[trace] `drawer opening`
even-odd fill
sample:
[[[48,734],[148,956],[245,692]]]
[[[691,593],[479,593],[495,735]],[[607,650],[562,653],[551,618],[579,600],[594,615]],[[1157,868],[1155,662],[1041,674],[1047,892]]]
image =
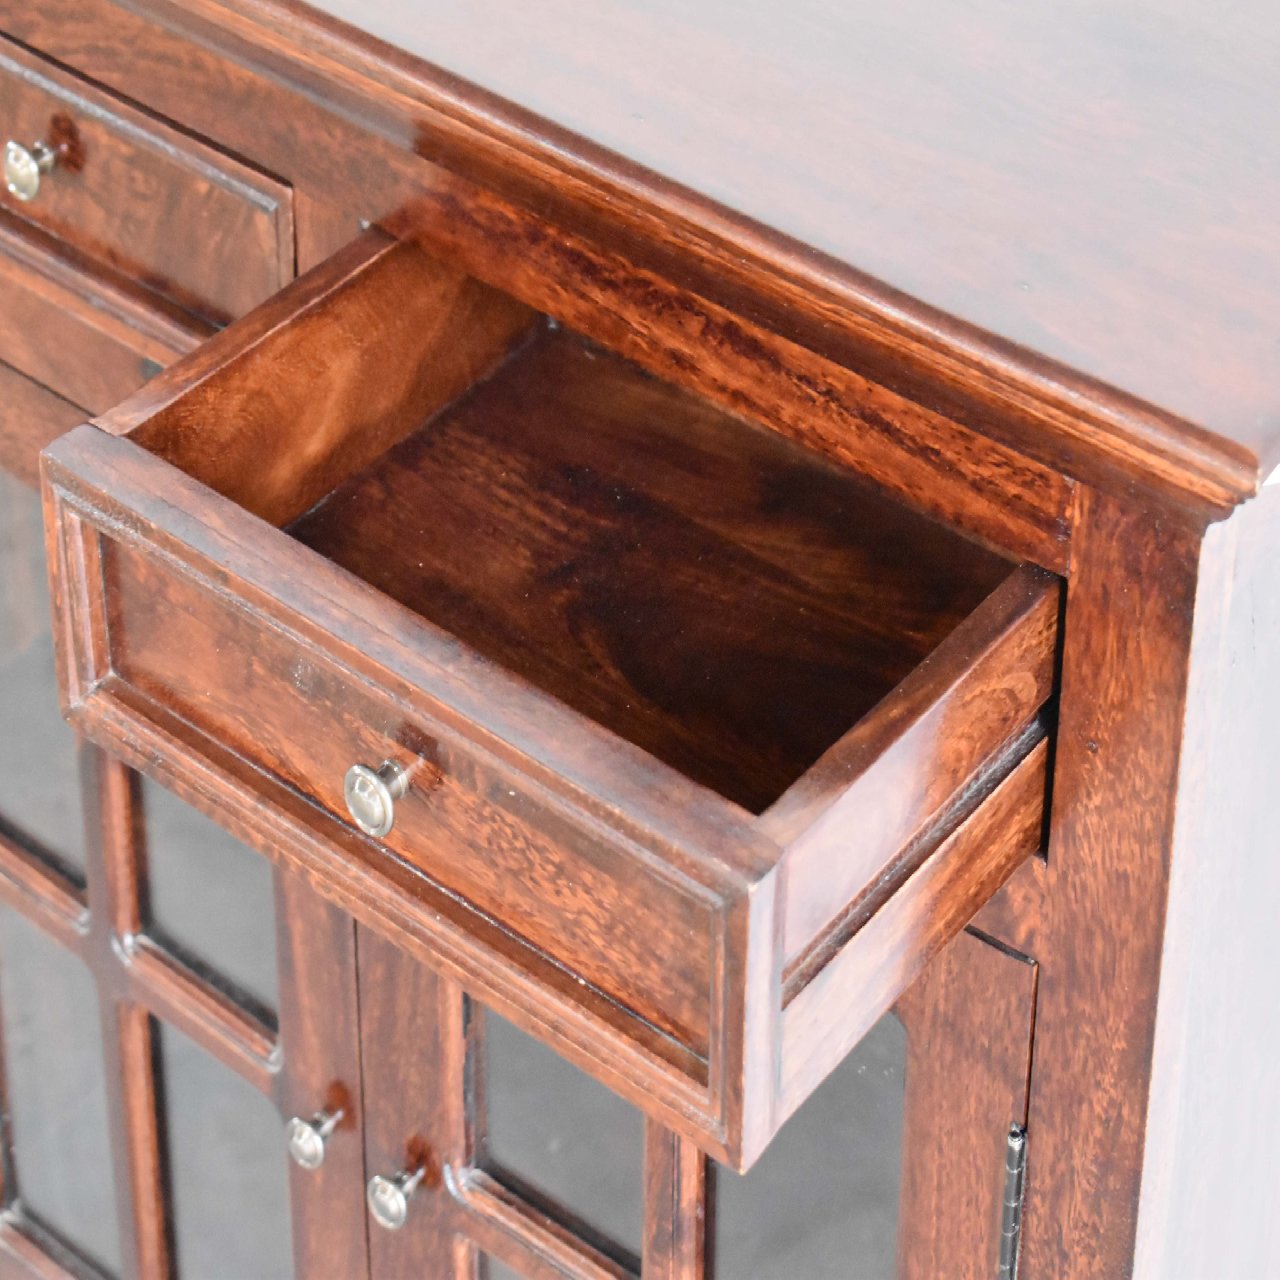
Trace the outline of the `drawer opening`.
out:
[[[998,558],[894,507],[777,437],[718,411],[565,331],[544,327],[490,378],[334,491],[289,528],[292,535],[543,690],[749,811],[761,812],[933,649],[1009,570]]]
[[[235,380],[234,400],[219,399],[219,422],[198,421],[208,382],[148,421],[133,437],[520,677],[752,814],[760,814],[930,653],[1014,568],[1004,559],[890,500],[797,445],[666,383],[405,246],[414,259],[408,282],[401,254],[384,260],[385,288],[319,299],[327,339],[317,343],[304,318],[252,348],[217,380]],[[394,296],[401,323],[370,325],[376,295]]]
[[[1041,842],[1061,581],[952,531],[774,431],[728,393],[699,394],[676,368],[659,377],[415,244],[372,232],[207,342],[118,407],[46,450],[43,469],[63,591],[61,684],[73,722],[144,770],[200,784],[331,893],[627,1094],[738,1167],[749,1165],[783,1121]],[[374,768],[392,760],[412,773],[387,832],[357,831],[344,780],[355,762]]]

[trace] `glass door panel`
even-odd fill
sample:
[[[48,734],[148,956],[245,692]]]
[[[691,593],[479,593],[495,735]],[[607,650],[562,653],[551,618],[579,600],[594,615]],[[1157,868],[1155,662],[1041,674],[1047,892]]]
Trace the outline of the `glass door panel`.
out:
[[[101,1020],[97,993],[88,970],[76,958],[10,909],[0,909],[0,999],[4,1003],[2,1020],[6,1139],[11,1155],[12,1180],[6,1199],[23,1213],[100,1269],[118,1275],[121,1265],[114,1180],[109,1138]]]
[[[162,1126],[165,1136],[173,1243],[177,1280],[291,1280],[293,1270],[286,1156],[280,1119],[271,1101],[172,1027],[158,1026],[161,1087]]]
[[[144,919],[147,932],[208,980],[271,1023],[277,1006],[277,960],[272,869],[267,859],[225,832],[222,828],[160,786],[145,779],[139,779],[145,844],[146,892]]]
[[[62,719],[55,676],[40,499],[38,493],[0,469],[0,713],[4,727],[0,734],[0,834],[58,866],[80,884],[84,882],[85,834],[75,736]]]
[[[794,1280],[891,1280],[895,1277],[902,1152],[907,1038],[900,1021],[888,1014],[785,1126],[757,1164],[745,1176],[716,1168],[715,1273],[716,1280]]]
[[[541,1204],[624,1261],[633,1262],[640,1255],[643,1227],[643,1154],[644,1124],[642,1114],[544,1045],[490,1012],[486,1019],[486,1162],[500,1179],[516,1185],[527,1198]]]

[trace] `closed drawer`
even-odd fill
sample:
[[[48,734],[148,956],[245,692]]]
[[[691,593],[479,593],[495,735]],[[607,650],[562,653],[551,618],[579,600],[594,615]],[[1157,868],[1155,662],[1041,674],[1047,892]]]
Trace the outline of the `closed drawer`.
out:
[[[391,935],[427,939],[439,966],[724,1160],[748,1166],[787,1117],[1041,839],[1048,702],[1053,690],[1059,584],[903,509],[775,435],[655,379],[410,244],[371,234],[155,379],[120,408],[54,444],[44,463],[56,533],[63,680],[69,713],[82,729],[302,866],[327,893]],[[356,829],[343,790],[349,768],[390,762],[407,782],[380,837]]]
[[[293,275],[294,247],[290,191],[285,185],[176,130],[16,46],[0,40],[0,137],[30,150],[39,142],[58,155],[55,167],[41,177],[34,197],[20,201],[0,183],[0,204],[130,278],[163,293],[199,315],[219,324],[244,312],[278,290]]]
[[[38,483],[38,454],[43,447],[84,419],[85,414],[82,408],[61,398],[6,364],[0,363],[0,468],[34,486]]]
[[[82,417],[105,411],[211,334],[211,327],[78,256],[65,251],[48,237],[24,228],[14,220],[0,213],[0,296],[5,301],[0,321],[0,360],[84,410]]]
[[[38,451],[63,431],[129,395],[162,368],[195,347],[213,331],[209,325],[58,244],[55,240],[0,212],[0,463],[0,467],[36,483]]]

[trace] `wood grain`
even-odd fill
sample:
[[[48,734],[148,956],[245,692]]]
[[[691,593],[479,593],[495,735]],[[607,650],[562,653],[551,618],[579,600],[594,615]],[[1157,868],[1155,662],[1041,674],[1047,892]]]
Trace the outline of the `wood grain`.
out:
[[[1170,856],[1200,553],[1200,529],[1167,513],[1142,511],[1088,491],[1083,497],[1076,567],[1068,591],[1043,943],[1029,1126],[1036,1155],[1027,1186],[1024,1265],[1027,1274],[1128,1275],[1132,1267],[1135,1225],[1143,1179],[1143,1151]]]
[[[983,774],[1002,767],[1001,757],[1025,751],[1038,713],[1053,693],[1060,583],[1036,570],[1013,574],[769,809],[760,825],[783,846],[788,886],[783,943],[790,969],[806,965],[805,950],[822,944],[825,931],[866,886],[889,878],[895,858],[914,842],[927,841],[929,829],[945,826],[947,812]]]
[[[38,454],[47,444],[88,417],[87,411],[55,394],[7,365],[0,363],[0,467],[34,487],[39,481]]]
[[[755,813],[769,804],[933,649],[1009,570],[1002,562],[889,504],[771,436],[734,421],[562,333],[524,351],[449,413],[342,487],[290,529],[291,534],[515,673],[677,769]]]
[[[286,524],[331,492],[350,472],[363,468],[491,370],[531,325],[533,316],[518,303],[470,280],[460,271],[374,232],[360,239],[294,288],[284,290],[242,324],[208,342],[194,357],[106,417],[107,429],[124,434],[272,524]]]
[[[404,204],[418,201],[408,225],[489,283],[511,291],[669,377],[712,388],[727,404],[784,430],[928,509],[950,516],[990,543],[1058,571],[1065,566],[1065,509],[1069,488],[1056,473],[936,412],[936,391],[909,400],[870,380],[859,366],[816,357],[798,342],[798,310],[768,328],[754,322],[760,304],[715,303],[718,270],[689,290],[688,257],[648,264],[642,241],[616,234],[620,211],[585,237],[574,218],[551,222],[557,191],[547,186],[522,208],[453,173],[405,155],[405,125],[396,131],[401,151],[376,134],[354,131],[333,113],[316,112],[314,104],[117,8],[91,17],[111,34],[89,42],[79,35],[91,21],[82,8],[58,22],[53,14],[5,16],[19,29],[116,86],[145,84],[153,102],[273,166],[314,184],[304,207],[333,210],[311,234],[332,251],[343,240],[329,224],[345,218],[351,236],[359,219],[392,215],[404,225]],[[280,77],[302,67],[296,55],[283,67],[259,48],[250,61],[266,56]],[[245,117],[228,116],[221,104],[228,98],[245,103]],[[792,407],[784,416],[771,404],[784,389]],[[166,10],[165,21],[183,28],[189,17]],[[197,20],[199,39],[219,39]],[[818,338],[834,332],[826,320],[817,325]],[[976,424],[985,431],[991,414],[984,409]],[[192,91],[207,83],[208,99]],[[228,20],[221,5],[211,17]]]
[[[445,176],[385,221],[388,228],[464,265],[474,276],[503,288],[663,378],[694,392],[728,411],[754,420],[856,472],[918,509],[942,519],[1009,555],[1059,571],[1066,565],[1070,484],[1059,474],[943,415],[793,341],[790,329],[779,334],[637,263],[628,252],[575,235],[462,180]]]
[[[645,1234],[643,1276],[648,1280],[704,1280],[715,1273],[709,1269],[709,1249],[708,1174],[706,1157],[696,1147],[652,1122],[646,1124],[645,1151]]]
[[[782,1118],[792,1113],[839,1063],[923,968],[1041,843],[1047,747],[1042,742],[1005,780],[967,822],[942,841],[878,910],[869,904],[850,941],[802,989],[786,991],[780,1064]]]
[[[1264,326],[1242,324],[1203,275],[1175,290],[1158,262],[1184,263],[1181,241],[1145,242],[1140,255],[1123,239],[1138,222],[1110,197],[1117,184],[1164,224],[1224,197],[1224,209],[1266,209],[1266,197],[1241,187],[1237,204],[1212,182],[1188,192],[1186,158],[1224,117],[1161,133],[1160,86],[1228,57],[1235,32],[1267,23],[1252,9],[1216,39],[1198,40],[1191,20],[1149,29],[1143,16],[1125,9],[1116,20],[1135,37],[1120,46],[1152,49],[1156,74],[1124,80],[1162,180],[1180,195],[1155,198],[1160,182],[1143,187],[1126,130],[1095,127],[1097,97],[1090,90],[1080,111],[1071,93],[1099,60],[1054,61],[1050,84],[1066,97],[1041,96],[1043,52],[1031,21],[990,21],[991,39],[1007,41],[1002,71],[1026,65],[1036,87],[1025,103],[983,94],[982,43],[939,23],[927,48],[948,53],[926,76],[927,89],[901,113],[853,107],[844,120],[855,150],[869,143],[915,168],[921,184],[948,180],[991,216],[948,222],[949,196],[925,205],[923,223],[894,222],[895,200],[870,201],[862,167],[831,208],[836,239],[861,225],[850,209],[885,220],[858,252],[834,252],[751,212],[753,199],[734,209],[706,185],[719,157],[701,155],[695,177],[645,167],[512,102],[294,6],[270,0],[161,0],[141,6],[152,21],[99,0],[51,0],[37,8],[6,0],[0,11],[6,29],[119,88],[143,86],[151,102],[350,210],[351,221],[390,212],[416,187],[435,187],[440,169],[404,164],[411,147],[569,228],[630,245],[638,259],[891,387],[1114,493],[1155,487],[1221,508],[1254,491],[1267,470],[1265,414],[1245,409],[1232,428],[1220,428],[1217,369],[1234,367],[1233,340],[1268,357]],[[1042,316],[1044,328],[991,325],[980,314],[994,304],[1024,316],[1076,279],[1045,274],[1052,256],[1020,228],[1065,225],[1073,232],[1059,248],[1078,250],[1093,268],[1077,287],[1093,308]],[[1069,194],[1027,177],[1011,148],[997,154],[1011,165],[1004,191],[993,168],[945,133],[949,121],[980,119],[973,137],[1024,143],[1023,161],[1054,157]],[[841,33],[857,32],[841,74],[908,18],[850,10],[837,26],[779,23],[779,33],[830,32],[821,59],[837,56]],[[772,103],[762,126],[751,110],[684,113],[678,138],[689,139],[688,120],[721,119],[746,132],[724,154],[762,159],[781,137]],[[889,77],[891,97],[913,83],[921,42],[909,38],[875,56],[874,75],[834,86],[834,102]],[[1219,230],[1213,259],[1223,281],[1236,269],[1251,293],[1269,268],[1263,239],[1237,240]],[[805,213],[824,206],[812,192],[833,170],[795,168],[797,136],[828,145],[831,116],[817,129],[785,138],[782,193],[802,192]],[[747,59],[711,59],[751,84],[777,83],[777,40],[739,45]],[[903,263],[928,262],[924,288],[876,274],[875,259],[896,246]],[[1252,176],[1248,147],[1206,147],[1222,172]],[[603,76],[591,64],[567,80],[619,98],[627,77]],[[1184,344],[1203,327],[1198,305],[1216,319],[1216,357]],[[951,252],[955,235],[990,232],[1002,252]],[[643,29],[626,53],[655,59],[642,83],[649,93],[663,63]],[[717,38],[713,22],[681,25],[689,55]],[[937,292],[940,281],[961,282],[978,267],[950,314]],[[1084,23],[1061,33],[1085,49],[1107,26]],[[1022,251],[1022,272],[1007,271],[1006,218]],[[1255,62],[1233,93],[1265,95],[1268,78],[1251,73]],[[574,17],[576,48],[608,10]],[[478,51],[500,30],[528,33],[525,23],[490,23]],[[744,165],[752,197],[774,188]],[[1114,166],[1103,182],[1078,180],[1093,165]],[[1048,128],[1048,145],[1019,129],[1023,120]],[[1048,223],[1027,205],[1047,190]],[[222,109],[229,97],[246,105],[240,120]],[[1077,358],[1061,340],[1068,330],[1083,343]],[[1114,294],[1105,288],[1109,268],[1126,281]],[[563,101],[566,74],[546,81]],[[356,146],[344,116],[365,126]],[[521,69],[558,65],[558,52]],[[1266,386],[1246,369],[1241,386]],[[1112,320],[1128,316],[1118,340]],[[1050,128],[1044,110],[1063,111]],[[701,69],[679,89],[704,81]]]
[[[783,1117],[770,1060],[781,1042],[781,958],[775,930],[779,845],[740,807],[660,758],[694,708],[713,710],[685,740],[733,753],[717,777],[732,777],[744,752],[806,726],[793,707],[880,698],[1012,570],[1002,561],[879,499],[782,440],[718,413],[558,331],[527,346],[471,394],[337,492],[307,518],[376,548],[366,561],[342,554],[347,572],[138,447],[154,420],[179,422],[187,387],[197,396],[231,368],[244,333],[288,342],[290,313],[342,297],[346,268],[335,265],[157,379],[108,423],[134,440],[87,427],[47,453],[55,520],[70,501],[55,556],[77,579],[65,617],[70,705],[80,725],[105,728],[88,705],[110,706],[116,748],[133,745],[150,722],[189,765],[191,751],[214,763],[220,786],[247,787],[352,859],[326,868],[432,918],[493,977],[518,965],[526,1019],[532,979],[563,1017],[604,1014],[610,1031],[574,1040],[593,1055],[624,1036],[640,1051],[651,1100],[673,1084],[685,1094],[671,1127],[688,1126],[737,1167],[757,1159]],[[975,801],[1036,741],[1035,709],[1050,692],[1056,584],[1028,570],[926,681],[929,697],[971,704],[979,729],[948,765],[944,748],[908,752],[914,764],[888,785],[904,795]],[[884,847],[835,913],[874,881],[905,892],[874,929],[848,936],[858,972],[880,974],[854,1002],[884,1007],[1005,878],[1011,842],[994,842],[989,859],[949,860],[942,880],[914,875],[916,852]],[[418,772],[396,828],[381,845],[356,837],[346,820],[340,781],[352,761],[390,758]],[[659,650],[652,682],[598,685],[591,719],[575,712],[586,673],[668,634],[677,662]],[[493,633],[468,619],[471,598],[523,629],[496,663],[463,642]],[[651,753],[606,731],[640,706],[665,743]],[[416,262],[417,249],[373,238],[350,252],[355,264]],[[439,482],[405,498],[402,518],[382,519],[388,478],[425,476]],[[574,668],[537,688],[529,661],[564,662],[566,636],[586,635]],[[583,616],[605,642],[558,618],[582,580],[599,596]],[[786,783],[862,710],[844,703],[837,728],[787,762]],[[817,896],[828,869],[815,858],[794,891]],[[681,678],[721,668],[729,678],[686,693]],[[798,653],[802,700],[779,675]],[[432,563],[454,575],[417,586]],[[167,442],[180,451],[193,436],[176,429]],[[108,537],[75,533],[82,517]],[[949,782],[916,777],[950,767]],[[492,458],[476,480],[472,459]],[[816,1085],[832,1062],[803,1079]]]
[[[322,1280],[339,1275],[356,1280],[369,1274],[365,1214],[359,1191],[365,1180],[359,998],[354,920],[319,897],[301,876],[278,868],[274,880],[279,960],[279,1034],[284,1056],[275,1094],[282,1116],[309,1120],[319,1112],[344,1115],[326,1143],[323,1164],[310,1171],[291,1163],[289,1174],[294,1273],[297,1280]]]
[[[966,931],[925,971],[897,1008],[908,1033],[903,1174],[899,1221],[899,1280],[989,1280],[996,1272],[1000,1241],[1006,1141],[1011,1124],[1025,1124],[1038,975],[1037,966]],[[1043,1158],[1033,1132],[1027,1150],[1035,1168]],[[1019,1273],[1028,1277],[1072,1274],[1066,1270],[1039,1274],[1025,1263]]]
[[[288,187],[192,137],[183,134],[11,43],[0,44],[0,94],[10,135],[26,143],[67,135],[71,150],[64,163],[43,178],[38,199],[25,204],[0,190],[0,205],[212,321],[224,323],[277,291],[294,273],[293,228]]]
[[[1159,23],[1136,2],[1091,15],[983,3],[965,15],[857,4],[835,11],[814,1],[746,14],[723,0],[655,22],[635,0],[593,5],[557,0],[533,23],[504,20],[496,0],[456,13],[440,2],[400,0],[372,12],[352,0],[322,0],[318,7],[388,40],[396,49],[265,0],[186,0],[185,7],[237,33],[268,46],[307,44],[308,70],[356,84],[389,115],[418,111],[424,153],[503,156],[514,182],[574,191],[584,203],[621,205],[640,233],[694,245],[758,289],[813,289],[845,333],[873,328],[898,357],[1006,394],[1079,411],[1072,440],[1068,414],[1037,424],[1042,437],[1060,428],[1059,453],[1083,444],[1133,453],[1146,473],[1201,454],[1228,473],[1252,455],[1264,471],[1277,459],[1276,330],[1268,301],[1280,282],[1280,257],[1265,231],[1280,185],[1280,165],[1264,124],[1280,106],[1270,70],[1280,30],[1269,5],[1246,4],[1227,27],[1186,6]],[[1165,412],[1134,412],[1100,383]]]
[[[181,312],[157,296],[64,249],[57,248],[52,240],[0,214],[0,285],[5,301],[5,324],[0,330],[0,361],[92,413],[101,413],[132,393],[153,374],[211,334],[211,327]]]
[[[410,717],[395,702],[366,695],[323,655],[308,656],[243,612],[227,608],[204,588],[162,571],[133,554],[108,548],[113,666],[122,680],[167,706],[224,748],[239,753],[347,822],[342,782],[351,763],[392,758],[417,771],[417,784],[399,805],[396,829],[380,843],[369,842],[363,859],[375,866],[388,862],[387,849],[410,869],[463,898],[695,1053],[706,1055],[713,969],[714,916],[711,902],[636,865],[637,855],[555,811],[531,786],[442,729],[434,717]],[[680,969],[670,969],[663,957],[682,954]]]
[[[454,1204],[451,1189],[456,1172],[468,1166],[475,1145],[470,1125],[468,1072],[473,1024],[461,990],[372,932],[360,928],[357,938],[361,1006],[360,1017],[364,1160],[366,1175],[391,1178],[402,1171],[425,1170],[423,1180],[410,1201],[406,1225],[394,1233],[368,1221],[368,1248],[372,1276],[439,1276],[441,1280],[474,1280],[474,1268],[452,1246]],[[428,1036],[421,1035],[423,1025],[432,1028]]]

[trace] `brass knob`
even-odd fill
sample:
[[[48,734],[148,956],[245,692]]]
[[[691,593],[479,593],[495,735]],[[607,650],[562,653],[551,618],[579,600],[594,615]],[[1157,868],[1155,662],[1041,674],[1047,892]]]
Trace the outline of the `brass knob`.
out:
[[[361,764],[353,765],[346,774],[344,786],[345,799],[349,814],[360,830],[372,836],[383,837],[391,831],[395,818],[395,802],[407,793],[409,782],[408,774],[401,766],[392,761],[384,761],[377,769]]]
[[[423,1165],[414,1170],[402,1170],[391,1178],[375,1175],[367,1185],[366,1200],[371,1215],[376,1223],[385,1229],[395,1231],[403,1227],[408,1216],[409,1202],[424,1178],[427,1167]]]
[[[344,1116],[344,1112],[340,1109],[331,1112],[318,1112],[309,1120],[294,1116],[286,1123],[286,1135],[289,1154],[296,1164],[306,1170],[317,1170],[324,1162],[327,1141]]]
[[[29,147],[11,139],[5,145],[3,169],[6,187],[9,193],[22,202],[32,202],[39,194],[42,176],[56,168],[63,150],[38,140]]]

